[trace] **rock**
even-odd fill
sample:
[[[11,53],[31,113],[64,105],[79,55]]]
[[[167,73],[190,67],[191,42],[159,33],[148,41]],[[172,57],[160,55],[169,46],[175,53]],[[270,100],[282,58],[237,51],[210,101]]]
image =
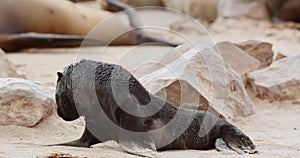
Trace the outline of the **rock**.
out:
[[[119,0],[121,1],[128,4],[133,7],[138,7],[153,6],[160,6],[162,5],[162,1],[160,0],[146,0],[140,1],[142,0]]]
[[[164,7],[169,8],[188,15],[194,18],[198,18],[203,19],[209,22],[212,22],[217,18],[218,12],[217,8],[218,4],[218,0],[184,0],[186,1],[178,0],[162,0],[163,4]]]
[[[278,61],[274,62],[271,66],[264,69],[255,71],[247,74],[247,80],[256,96],[262,99],[267,99],[271,102],[281,100],[294,100],[300,98],[300,68],[299,70],[300,64],[300,55],[296,56],[287,57]]]
[[[216,115],[220,114],[226,118],[233,118],[237,116],[246,116],[254,113],[255,108],[247,93],[239,76],[231,67],[224,63],[221,56],[215,51],[213,46],[202,45],[195,49],[194,47],[192,50],[190,45],[184,45],[176,48],[174,52],[169,53],[157,62],[139,67],[133,73],[148,90],[154,94],[166,99],[170,102],[176,105],[194,109],[207,110]]]
[[[255,58],[260,61],[260,68],[264,68],[270,65],[271,65],[272,61],[273,61],[274,53],[272,49],[272,45],[271,43],[254,40],[250,40],[248,41],[236,44],[237,46],[246,52],[251,56]]]
[[[54,86],[49,86],[39,83],[28,80],[17,78],[0,78],[0,125],[15,125],[31,127],[42,121],[50,115],[55,107],[54,94],[55,89]]]
[[[275,61],[277,61],[281,59],[288,57],[282,53],[277,53],[276,58],[275,56]]]
[[[282,2],[279,8],[274,13],[277,18],[279,18],[278,22],[279,21],[292,21],[298,23],[300,23],[300,1],[298,0],[282,0]]]
[[[14,77],[18,77],[21,76],[17,73],[15,65],[14,65],[10,62],[6,56],[6,55],[0,48],[0,78]]]
[[[221,42],[216,44],[215,49],[220,52],[225,62],[226,63],[230,65],[233,69],[241,75],[242,78],[246,73],[247,73],[251,71],[256,70],[259,68],[260,62],[256,59],[245,52],[234,44],[230,42]]]
[[[263,1],[249,0],[219,0],[218,9],[219,17],[224,18],[231,18],[248,17],[256,19],[269,19],[269,13],[267,8],[264,2]]]

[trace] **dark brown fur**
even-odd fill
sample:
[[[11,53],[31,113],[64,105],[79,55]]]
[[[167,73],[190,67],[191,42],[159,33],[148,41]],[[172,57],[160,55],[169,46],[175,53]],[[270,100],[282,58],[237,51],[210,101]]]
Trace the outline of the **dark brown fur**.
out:
[[[184,128],[187,120],[191,120],[190,124],[184,132],[177,138],[169,144],[165,146],[157,148],[157,150],[188,149],[196,149],[203,150],[215,148],[215,143],[218,138],[223,139],[231,149],[237,148],[246,153],[254,153],[256,150],[251,140],[241,131],[236,127],[225,120],[219,118],[204,111],[198,111],[185,109],[181,109],[162,99],[149,93],[127,70],[117,65],[110,64],[86,60],[82,60],[81,62],[68,66],[63,73],[58,73],[58,77],[56,93],[56,100],[58,107],[57,112],[60,117],[67,121],[75,120],[80,116],[85,116],[86,122],[86,126],[85,131],[80,139],[75,141],[63,144],[63,145],[89,147],[93,144],[108,140],[114,140],[119,141],[119,131],[106,131],[108,127],[104,125],[100,126],[100,131],[101,135],[94,136],[88,128],[102,123],[100,119],[98,123],[95,119],[102,116],[94,110],[94,112],[87,114],[83,109],[87,107],[91,108],[100,105],[104,113],[113,123],[122,128],[130,131],[141,132],[147,132],[158,129],[167,124],[180,112],[180,116],[176,123],[178,128]],[[157,113],[147,117],[138,117],[127,113],[120,107],[122,106],[131,108],[130,111],[134,111],[152,102],[151,107],[160,109]],[[89,105],[94,98],[90,97],[93,88],[84,85],[92,83],[90,82],[95,82],[95,90],[97,97],[98,104],[93,105]],[[157,145],[162,143],[164,138],[160,139],[158,135],[153,135],[154,139],[144,138],[150,142],[152,142]],[[170,136],[175,129],[166,127],[161,134]],[[212,128],[207,130],[205,135],[201,138],[198,134],[201,128],[207,129],[212,124]],[[79,100],[78,104],[74,98],[75,93],[86,100]],[[118,96],[114,96],[113,88],[117,88]],[[129,91],[126,90],[129,84]],[[122,100],[119,103],[118,99]]]

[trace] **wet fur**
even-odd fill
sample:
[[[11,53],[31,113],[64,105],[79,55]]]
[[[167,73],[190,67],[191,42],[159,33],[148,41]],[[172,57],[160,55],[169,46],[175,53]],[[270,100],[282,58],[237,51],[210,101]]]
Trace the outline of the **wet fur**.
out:
[[[81,78],[89,78],[89,80],[95,80],[95,85],[98,101],[105,113],[112,122],[125,129],[138,132],[150,131],[161,127],[167,124],[176,114],[179,108],[166,101],[149,93],[129,72],[120,66],[106,63],[86,60],[82,60],[81,62],[68,66],[63,73],[58,73],[58,77],[56,93],[56,99],[58,107],[57,112],[60,117],[67,121],[76,120],[81,114],[76,111],[75,103],[73,99],[73,92],[76,85],[72,85],[72,80],[77,80]],[[185,120],[189,120],[194,113],[195,115],[190,125],[182,135],[166,146],[158,149],[159,150],[186,149],[196,149],[203,150],[215,148],[215,143],[218,138],[222,138],[228,145],[240,147],[242,146],[255,150],[255,147],[249,138],[241,131],[236,127],[223,119],[220,119],[208,112],[183,109],[180,120],[178,120],[177,124],[183,124]],[[138,117],[128,114],[119,107],[112,93],[111,83],[113,70],[119,79],[118,85],[119,93],[125,100],[121,103],[130,104],[133,108],[145,105],[151,101],[157,103],[163,103],[160,111],[149,117]],[[63,145],[87,147],[100,142],[86,127],[81,139],[72,142],[61,144]],[[210,125],[214,119],[216,123],[210,131],[203,137],[199,137],[198,134],[200,127],[205,127]],[[155,144],[160,144],[163,140],[164,135],[168,135],[175,129],[168,129],[166,128],[161,135],[154,136],[153,140]],[[124,79],[126,80],[126,76],[130,76],[129,81],[129,94],[124,92],[122,88]],[[118,136],[118,130],[115,135],[111,132],[107,133],[107,137],[101,140],[117,140]],[[93,73],[93,69],[96,71],[95,78],[90,78],[88,77],[94,76],[88,73]],[[135,98],[135,102],[126,99],[133,96]],[[82,93],[81,95],[88,97],[89,93]],[[208,121],[203,121],[205,116],[209,118]],[[97,116],[89,116],[88,119],[92,119]],[[89,121],[85,124],[89,127]],[[105,127],[102,128],[105,134]]]

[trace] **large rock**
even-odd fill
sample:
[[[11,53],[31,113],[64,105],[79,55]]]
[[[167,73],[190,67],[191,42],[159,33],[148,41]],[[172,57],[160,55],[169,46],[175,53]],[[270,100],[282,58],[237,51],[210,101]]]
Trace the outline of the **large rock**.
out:
[[[270,65],[271,65],[272,62],[274,57],[274,53],[272,49],[272,44],[267,42],[260,41],[254,40],[250,40],[248,41],[236,44],[237,46],[246,52],[251,56],[255,58],[260,61],[260,68],[264,68]]]
[[[217,8],[218,2],[218,0],[183,0],[185,1],[179,0],[162,0],[163,4],[164,7],[172,9],[186,14],[194,18],[197,18],[204,19],[209,22],[212,22],[217,18],[218,14]]]
[[[224,63],[221,55],[216,52],[213,46],[204,45],[200,46],[196,49],[191,49],[191,46],[186,45],[176,48],[174,52],[171,52],[155,63],[144,65],[135,70],[134,75],[138,77],[141,83],[151,92],[161,97],[165,98],[176,105],[194,109],[207,110],[217,115],[220,114],[228,118],[233,118],[237,116],[246,116],[254,113],[255,108],[247,93],[239,76],[231,67]]]
[[[299,99],[300,97],[300,55],[296,56],[293,56],[282,59],[275,62],[269,67],[262,70],[258,70],[247,74],[248,81],[256,96],[262,99],[268,99],[269,101],[282,100],[292,100]]]
[[[13,77],[17,77],[21,76],[17,73],[15,65],[12,64],[7,58],[4,52],[0,49],[0,78]]]
[[[239,73],[242,77],[247,73],[258,69],[260,65],[260,62],[256,59],[253,57],[249,55],[244,51],[238,47],[233,43],[229,42],[221,42],[216,44],[215,49],[220,52],[225,62],[226,63],[230,65],[235,71]]]
[[[54,86],[46,85],[28,80],[16,78],[0,78],[0,125],[15,125],[32,127],[50,115],[55,107],[54,94],[54,90],[55,90]]]
[[[219,0],[218,9],[219,17],[224,18],[233,18],[248,17],[256,19],[269,19],[269,13],[267,8],[264,2],[260,0]]]

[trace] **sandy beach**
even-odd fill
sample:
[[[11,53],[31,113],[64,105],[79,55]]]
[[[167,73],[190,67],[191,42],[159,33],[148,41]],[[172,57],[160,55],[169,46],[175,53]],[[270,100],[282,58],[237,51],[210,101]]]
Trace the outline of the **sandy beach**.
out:
[[[168,157],[181,158],[215,157],[226,158],[239,157],[268,158],[299,157],[300,151],[300,100],[294,101],[274,102],[270,103],[266,100],[263,101],[256,98],[249,92],[251,98],[255,104],[257,109],[255,114],[247,117],[239,117],[229,121],[238,127],[248,135],[258,147],[259,153],[252,155],[239,155],[232,151],[219,152],[216,150],[200,151],[196,150],[190,150],[166,151],[157,153],[157,157],[162,158]],[[12,125],[6,126],[0,126],[0,157],[19,157],[21,158],[46,157],[53,153],[69,153],[75,156],[94,158],[104,158],[108,157],[123,158],[137,157],[137,156],[126,153],[114,142],[110,142],[93,146],[93,148],[84,148],[53,146],[43,146],[43,145],[60,143],[74,140],[80,137],[84,127],[82,119],[70,122],[64,122],[54,111],[53,115],[33,128],[16,126]],[[233,27],[230,22],[219,22],[212,25],[208,30],[215,42],[221,41],[242,42],[252,39],[262,40],[267,41],[273,44],[274,53],[280,52],[289,56],[300,54],[300,31],[286,28],[282,30],[270,28],[267,22],[242,21]],[[56,79],[56,72],[63,70],[64,66],[75,62],[81,57],[93,52],[97,53],[102,47],[91,47],[87,48],[81,48],[79,53],[77,48],[59,49],[33,49],[8,54],[9,59],[18,66],[18,71],[24,73],[28,79],[36,81],[50,83],[55,85]],[[104,55],[98,59],[105,62],[120,64],[132,71],[139,65],[147,61],[156,60],[173,48],[158,46],[146,46],[132,50],[135,46],[121,46],[119,47],[110,47],[106,49]]]

